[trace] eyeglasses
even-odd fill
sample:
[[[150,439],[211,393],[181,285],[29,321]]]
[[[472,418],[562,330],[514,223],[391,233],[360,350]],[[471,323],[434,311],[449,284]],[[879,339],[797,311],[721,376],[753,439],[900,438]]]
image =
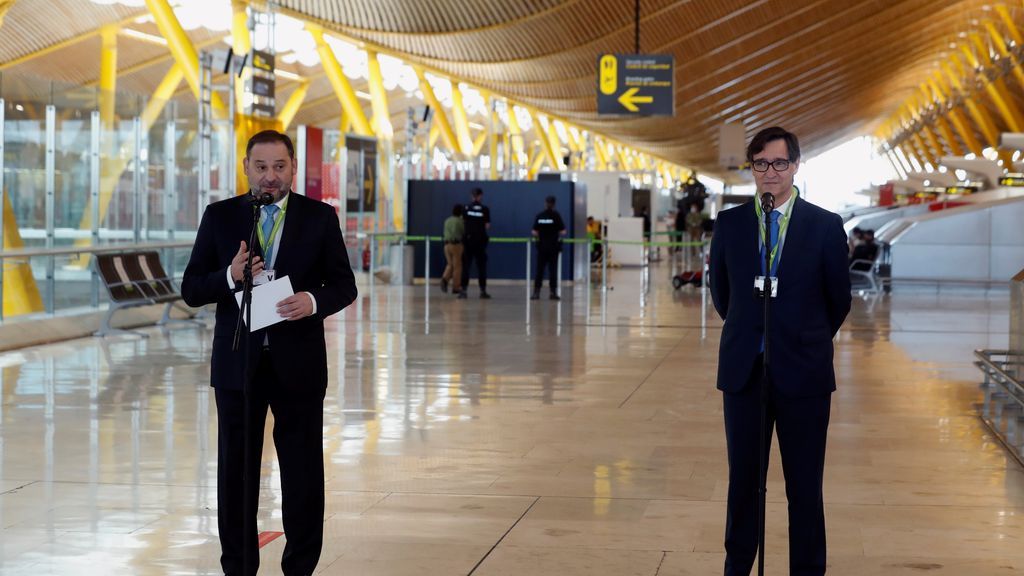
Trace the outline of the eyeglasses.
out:
[[[770,165],[777,172],[782,172],[788,169],[791,163],[789,160],[783,159],[778,159],[770,162],[762,159],[752,161],[751,165],[752,169],[757,172],[767,172]]]

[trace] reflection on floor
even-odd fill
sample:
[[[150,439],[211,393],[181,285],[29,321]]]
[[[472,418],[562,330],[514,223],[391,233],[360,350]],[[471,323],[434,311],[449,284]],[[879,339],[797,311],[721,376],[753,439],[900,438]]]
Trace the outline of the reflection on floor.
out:
[[[635,269],[611,272],[612,291],[566,288],[563,302],[527,302],[524,286],[494,286],[494,300],[455,300],[434,288],[427,303],[424,287],[380,287],[328,324],[332,381],[326,405],[327,525],[320,573],[331,575],[703,575],[721,573],[726,471],[721,402],[713,382],[721,323],[696,288],[671,289],[667,270],[655,269],[648,278]],[[211,332],[188,328],[139,339],[86,339],[0,355],[2,390],[0,425],[0,574],[218,574],[215,496],[216,412],[207,382]],[[826,487],[830,574],[864,576],[921,573],[952,575],[1009,574],[1024,569],[1024,473],[986,433],[973,411],[979,377],[971,364],[973,348],[1006,346],[1009,298],[1006,292],[915,290],[856,302],[837,344],[838,391],[833,398]],[[776,449],[769,479],[767,574],[787,575],[785,502]],[[264,453],[261,530],[281,529],[279,478],[272,445]],[[264,547],[261,574],[278,574],[283,537]]]

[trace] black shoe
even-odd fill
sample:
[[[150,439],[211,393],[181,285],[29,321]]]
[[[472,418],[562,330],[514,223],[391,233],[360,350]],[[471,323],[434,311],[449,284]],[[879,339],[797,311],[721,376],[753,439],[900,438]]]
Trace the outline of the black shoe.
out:
[[[537,300],[541,297],[540,296],[539,292],[533,292],[530,298],[530,300]]]
[[[560,300],[560,298],[557,294],[553,293],[551,293],[549,298],[551,299],[549,300]]]
[[[457,299],[466,299],[467,297],[467,293],[464,289],[457,294]]]
[[[443,293],[447,293],[448,291],[448,281],[442,278],[440,282],[440,286]]]
[[[493,297],[486,292],[481,292],[480,297],[482,299],[490,299]]]

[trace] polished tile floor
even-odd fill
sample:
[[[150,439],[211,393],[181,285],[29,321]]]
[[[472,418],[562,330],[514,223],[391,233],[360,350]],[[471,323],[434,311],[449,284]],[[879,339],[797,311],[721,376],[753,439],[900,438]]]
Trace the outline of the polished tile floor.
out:
[[[698,289],[671,290],[667,268],[658,267],[648,277],[637,270],[612,270],[606,297],[577,286],[559,303],[543,300],[527,305],[524,286],[493,286],[494,300],[455,301],[434,288],[428,303],[424,287],[377,287],[327,326],[332,380],[326,403],[327,521],[321,575],[496,575],[679,576],[721,574],[727,469],[720,397],[713,383],[721,324]],[[186,328],[165,332],[149,329],[150,338],[85,339],[2,354],[2,406],[0,410],[0,574],[218,575],[216,526],[216,412],[208,380],[211,331]],[[1003,347],[1007,342],[1009,298],[1007,291],[914,289],[876,298],[858,298],[837,343],[838,392],[834,396],[826,478],[830,574],[864,576],[918,574],[987,576],[1024,572],[1024,471],[1002,451],[975,415],[979,375],[971,363],[974,348]],[[769,481],[767,574],[787,575],[784,491],[775,449]],[[261,531],[281,531],[279,477],[272,445],[266,446],[263,465]],[[263,547],[261,574],[280,574],[281,537]]]

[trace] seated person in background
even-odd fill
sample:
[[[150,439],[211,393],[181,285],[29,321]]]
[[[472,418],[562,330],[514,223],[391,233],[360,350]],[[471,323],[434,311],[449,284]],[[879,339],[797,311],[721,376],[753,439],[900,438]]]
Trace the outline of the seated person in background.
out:
[[[852,233],[848,241],[849,246],[849,250],[852,260],[852,255],[855,248],[859,245],[863,243],[864,237],[864,233],[862,229],[856,226],[852,231]]]
[[[863,232],[863,241],[855,246],[851,255],[851,264],[853,270],[868,271],[872,269],[872,264],[876,258],[878,253],[878,246],[874,240],[874,230],[867,230]],[[868,261],[862,262],[852,263],[859,260]]]

